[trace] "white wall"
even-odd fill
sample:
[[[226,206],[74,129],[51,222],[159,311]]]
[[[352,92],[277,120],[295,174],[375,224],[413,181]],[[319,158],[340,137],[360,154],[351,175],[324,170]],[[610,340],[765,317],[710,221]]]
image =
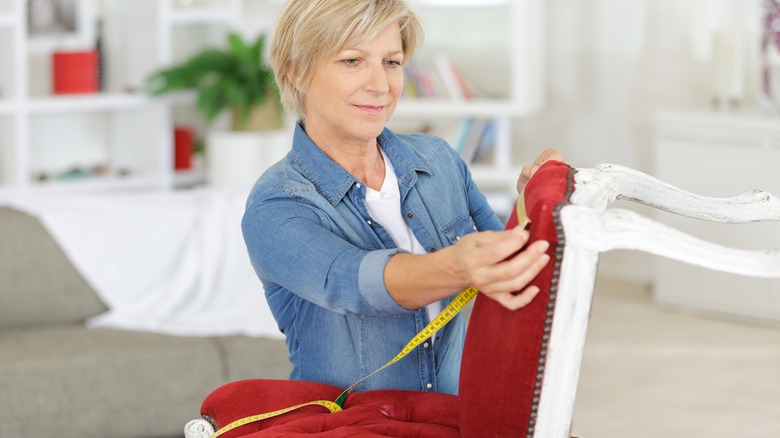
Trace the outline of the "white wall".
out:
[[[608,161],[615,162],[651,172],[652,140],[651,116],[657,109],[706,109],[710,107],[710,82],[714,73],[711,68],[713,35],[716,30],[732,26],[744,31],[747,60],[742,69],[745,74],[745,107],[755,106],[759,74],[757,62],[759,43],[760,0],[548,0],[547,45],[547,107],[541,114],[518,122],[516,141],[519,157],[526,161],[543,147],[555,147],[564,152],[574,165],[588,166]]]
[[[715,31],[735,28],[744,38],[745,62],[739,69],[744,75],[744,96],[740,104],[742,109],[757,109],[756,98],[760,75],[758,66],[760,11],[760,0],[548,0],[547,45],[547,106],[541,114],[517,122],[514,140],[519,163],[530,162],[543,148],[554,147],[562,151],[575,167],[589,167],[606,161],[626,165],[652,174],[653,138],[652,114],[661,109],[711,109],[711,84],[714,75],[712,39]],[[649,282],[651,257],[632,252],[604,254],[600,268],[602,274],[634,281]]]

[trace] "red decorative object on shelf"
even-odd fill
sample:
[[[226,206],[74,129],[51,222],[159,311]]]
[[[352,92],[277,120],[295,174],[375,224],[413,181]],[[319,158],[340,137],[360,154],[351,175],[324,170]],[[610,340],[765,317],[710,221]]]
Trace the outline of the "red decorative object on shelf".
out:
[[[54,94],[67,94],[94,93],[98,91],[98,85],[99,81],[98,72],[98,53],[95,49],[91,51],[77,52],[54,52],[52,56],[52,64],[53,90]]]
[[[186,170],[192,168],[192,157],[194,150],[194,140],[193,131],[191,128],[184,126],[176,126],[174,129],[174,170]]]

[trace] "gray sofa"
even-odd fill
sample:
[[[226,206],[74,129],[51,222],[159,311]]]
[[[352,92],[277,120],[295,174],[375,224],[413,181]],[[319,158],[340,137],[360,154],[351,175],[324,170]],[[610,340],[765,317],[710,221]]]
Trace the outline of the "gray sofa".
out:
[[[42,225],[34,218],[19,211],[2,207],[0,211],[0,438],[73,437],[168,437],[183,436],[183,428],[187,421],[199,417],[199,407],[205,396],[218,386],[232,381],[253,378],[287,379],[290,369],[283,341],[234,336],[228,337],[193,338],[107,329],[86,329],[84,320],[107,309],[79,274]]]

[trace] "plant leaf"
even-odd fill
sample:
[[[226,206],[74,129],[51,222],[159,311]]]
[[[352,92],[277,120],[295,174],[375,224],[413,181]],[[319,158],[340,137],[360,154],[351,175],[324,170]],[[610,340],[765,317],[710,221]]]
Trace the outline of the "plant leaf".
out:
[[[182,90],[194,89],[197,95],[196,108],[209,123],[226,108],[237,107],[242,120],[246,120],[253,106],[263,103],[268,96],[272,96],[275,100],[279,101],[279,92],[274,79],[272,70],[263,61],[262,54],[265,42],[265,34],[261,33],[251,45],[247,45],[238,33],[229,33],[227,49],[208,48],[203,49],[184,62],[170,68],[159,70],[148,77],[145,84],[147,91],[152,95],[161,95]]]

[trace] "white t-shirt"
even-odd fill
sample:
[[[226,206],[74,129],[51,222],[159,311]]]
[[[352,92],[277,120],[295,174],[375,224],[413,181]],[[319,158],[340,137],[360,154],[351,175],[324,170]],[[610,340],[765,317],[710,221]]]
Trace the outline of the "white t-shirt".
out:
[[[384,227],[394,240],[398,248],[414,254],[423,254],[427,252],[418,241],[411,230],[406,224],[401,214],[400,195],[398,181],[391,163],[382,150],[385,167],[385,178],[379,192],[367,187],[366,200],[366,208],[373,219]],[[430,321],[442,310],[441,302],[437,301],[426,306],[427,313]]]

